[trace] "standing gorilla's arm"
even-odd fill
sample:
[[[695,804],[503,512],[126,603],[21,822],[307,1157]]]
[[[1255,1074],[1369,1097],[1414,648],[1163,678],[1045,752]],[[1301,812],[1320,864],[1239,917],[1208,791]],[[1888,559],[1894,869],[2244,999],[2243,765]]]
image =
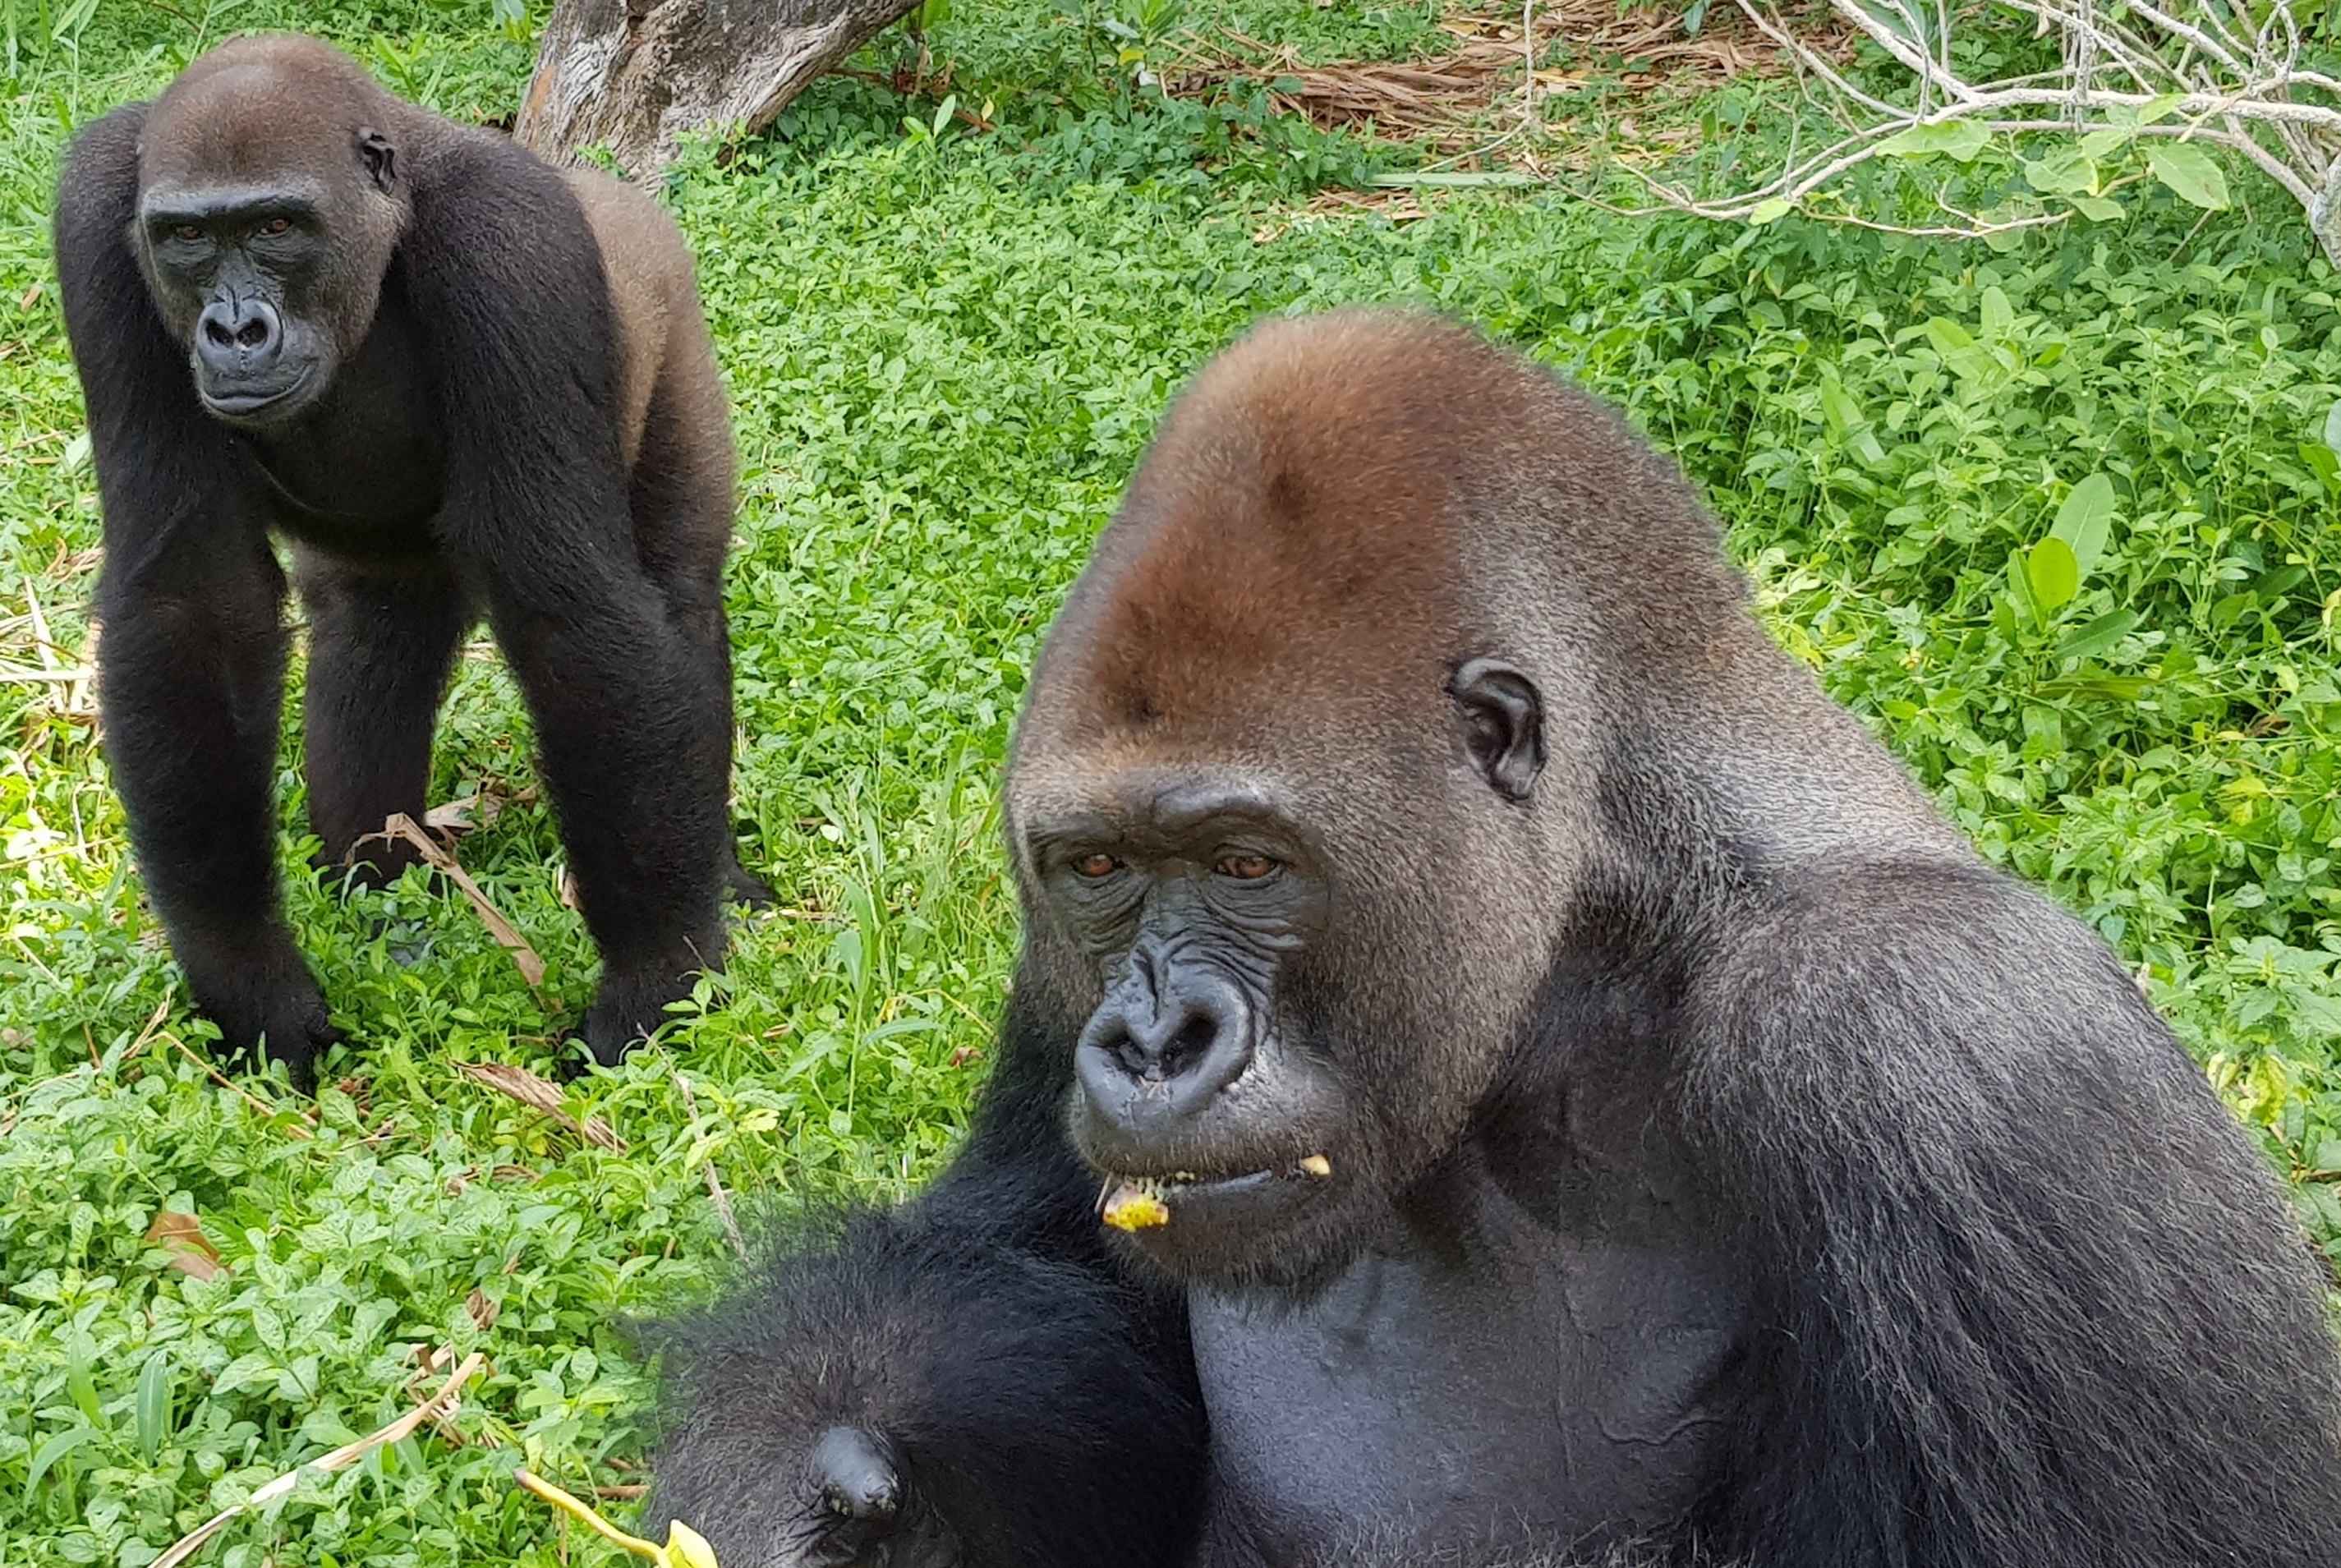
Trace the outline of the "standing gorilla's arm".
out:
[[[1716,1162],[1717,1192],[1740,1214],[1747,1253],[1765,1262],[1744,1383],[1753,1393],[1708,1542],[1760,1568],[1823,1563],[1921,1568],[2232,1563],[2295,1568],[2341,1562],[2330,1380],[2300,1370],[2334,1367],[2308,1256],[2208,1086],[2108,953],[2060,911],[1990,873],[1939,867],[1859,869],[1809,881],[1732,939],[1698,998],[1703,1054],[1685,1064],[1684,1124]],[[2299,1277],[2269,1281],[2270,1260],[2291,1256]]]
[[[729,762],[728,694],[713,684],[645,572],[629,507],[614,324],[604,267],[576,198],[561,177],[512,145],[463,135],[425,148],[413,163],[414,215],[399,255],[417,315],[441,371],[450,445],[444,543],[480,569],[491,622],[536,720],[542,768],[560,814],[585,919],[604,960],[600,989],[582,1030],[597,1060],[613,1064],[632,1039],[659,1025],[684,975],[722,959],[722,889],[733,863],[725,811]]]
[[[307,1088],[314,1053],[334,1039],[321,994],[296,949],[277,902],[272,787],[286,645],[280,613],[284,586],[247,473],[197,405],[181,348],[159,319],[132,245],[142,105],[112,113],[79,135],[61,183],[55,236],[66,325],[82,377],[102,494],[106,552],[95,605],[106,642],[100,695],[108,755],[150,891],[200,1008],[217,1024],[230,1050],[248,1050],[260,1042]]]
[[[1070,1068],[1071,1033],[1041,1018],[1019,992],[1001,1031],[1002,1057],[965,1151],[932,1187],[902,1210],[860,1213],[816,1245],[765,1264],[752,1286],[665,1336],[670,1358],[691,1389],[692,1413],[660,1456],[654,1513],[702,1527],[724,1563],[748,1568],[802,1562],[880,1560],[908,1568],[1173,1568],[1189,1561],[1198,1530],[1207,1437],[1179,1294],[1134,1281],[1108,1256],[1092,1210],[1096,1183],[1065,1151],[1056,1124]]]

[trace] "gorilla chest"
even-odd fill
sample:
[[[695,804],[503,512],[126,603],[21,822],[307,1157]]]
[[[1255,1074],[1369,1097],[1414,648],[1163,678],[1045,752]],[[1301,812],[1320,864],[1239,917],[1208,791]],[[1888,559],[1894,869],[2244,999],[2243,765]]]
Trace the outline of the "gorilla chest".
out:
[[[430,523],[443,499],[446,455],[444,437],[426,356],[401,311],[389,300],[359,352],[343,367],[333,392],[289,428],[251,440],[250,454],[274,497],[279,529],[301,543],[332,554],[359,556],[414,554],[431,548]]]
[[[1247,1539],[1271,1566],[1306,1561],[1323,1549],[1364,1540],[1400,1549],[1596,1544],[1682,1518],[1704,1484],[1721,1414],[1714,1388],[1738,1332],[1738,1292],[1690,1250],[1545,1233],[1499,1237],[1486,1263],[1370,1255],[1306,1306],[1195,1296],[1191,1312],[1197,1359],[1211,1423],[1221,1538]]]

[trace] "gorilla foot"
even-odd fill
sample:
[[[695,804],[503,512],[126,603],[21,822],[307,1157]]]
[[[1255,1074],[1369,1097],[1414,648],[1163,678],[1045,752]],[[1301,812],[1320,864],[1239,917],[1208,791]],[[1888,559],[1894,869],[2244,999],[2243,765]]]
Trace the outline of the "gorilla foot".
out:
[[[735,858],[726,876],[725,897],[728,903],[743,904],[759,911],[777,906],[777,896],[766,883],[750,872]]]

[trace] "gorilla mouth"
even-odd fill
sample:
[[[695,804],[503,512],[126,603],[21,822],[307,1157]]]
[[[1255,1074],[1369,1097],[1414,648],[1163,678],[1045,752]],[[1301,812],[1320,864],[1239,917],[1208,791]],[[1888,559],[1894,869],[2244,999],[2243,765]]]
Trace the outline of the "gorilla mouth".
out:
[[[225,392],[200,389],[201,399],[208,412],[224,419],[240,422],[260,420],[298,403],[310,379],[306,370],[278,386]]]
[[[1105,1224],[1129,1233],[1170,1224],[1174,1206],[1199,1201],[1240,1197],[1280,1183],[1330,1180],[1333,1169],[1327,1156],[1318,1154],[1304,1157],[1289,1167],[1264,1169],[1225,1175],[1202,1175],[1180,1170],[1165,1177],[1108,1175],[1100,1194],[1097,1212]]]

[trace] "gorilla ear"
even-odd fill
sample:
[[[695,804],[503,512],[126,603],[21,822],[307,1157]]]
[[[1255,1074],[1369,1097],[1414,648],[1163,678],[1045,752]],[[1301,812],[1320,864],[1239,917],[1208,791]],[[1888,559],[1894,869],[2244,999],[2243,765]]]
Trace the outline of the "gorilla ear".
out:
[[[386,194],[395,183],[395,149],[391,141],[381,133],[369,127],[360,127],[358,134],[358,150],[370,175],[377,186]]]
[[[1499,660],[1486,658],[1469,661],[1459,668],[1447,688],[1462,710],[1466,726],[1466,744],[1473,762],[1491,787],[1510,801],[1526,800],[1545,763],[1540,696],[1532,682],[1518,669]]]

